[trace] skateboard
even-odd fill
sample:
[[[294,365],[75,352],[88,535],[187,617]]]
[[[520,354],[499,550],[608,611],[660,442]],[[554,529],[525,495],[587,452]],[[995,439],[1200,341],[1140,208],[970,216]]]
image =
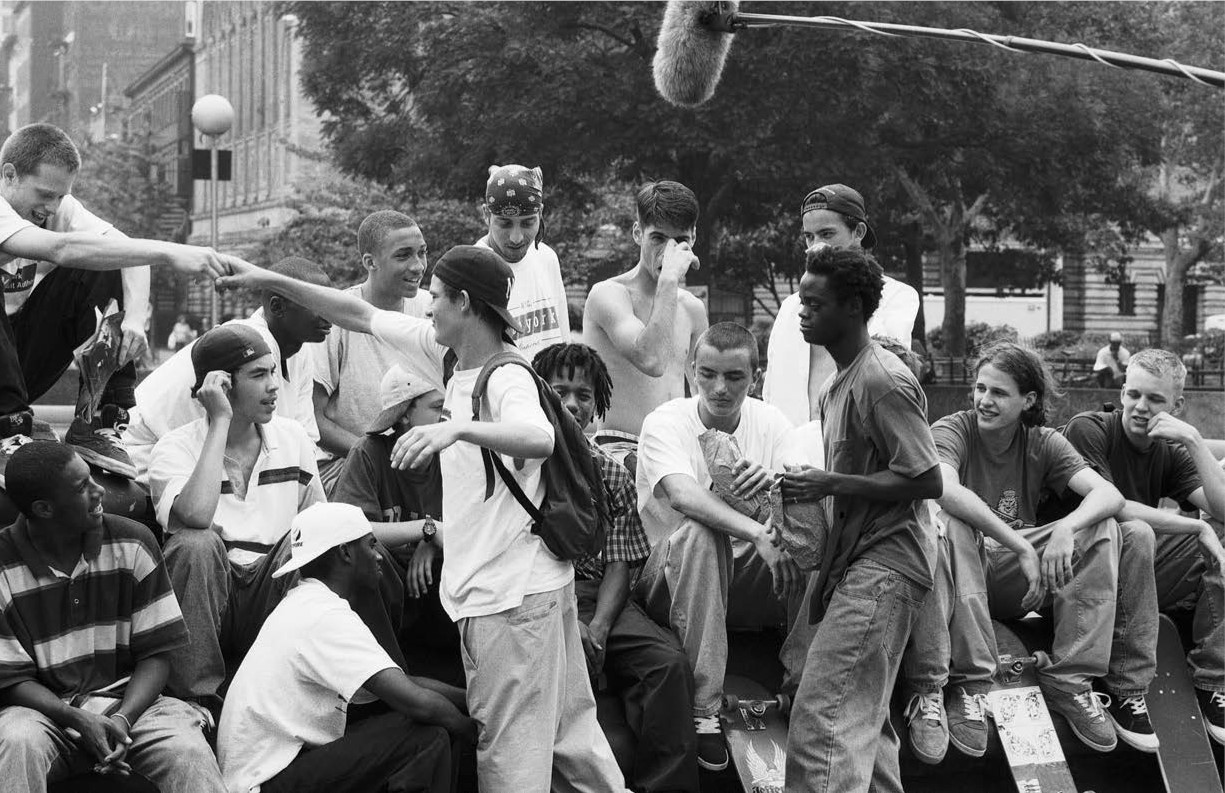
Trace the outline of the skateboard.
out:
[[[1146,697],[1150,718],[1159,740],[1158,758],[1167,793],[1222,793],[1221,781],[1186,664],[1186,653],[1175,625],[1168,616],[1160,615],[1157,650],[1157,673]]]
[[[784,695],[771,696],[765,688],[751,679],[735,675],[727,675],[724,682],[723,707],[721,717],[731,759],[746,793],[782,793],[784,788],[787,736],[787,716],[790,710],[790,698]]]
[[[1044,698],[1038,685],[1034,658],[1015,635],[1006,630],[997,630],[997,643],[1001,652],[994,686],[988,695],[990,710],[1019,793],[1078,793]]]

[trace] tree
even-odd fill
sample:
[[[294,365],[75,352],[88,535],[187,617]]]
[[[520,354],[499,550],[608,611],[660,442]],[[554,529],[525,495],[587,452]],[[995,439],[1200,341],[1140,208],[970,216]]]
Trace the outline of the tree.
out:
[[[1144,205],[1140,183],[1125,177],[1157,162],[1160,121],[1149,111],[1152,79],[1054,57],[1005,53],[988,46],[792,28],[761,29],[739,34],[713,101],[693,110],[676,109],[657,98],[649,71],[663,6],[637,3],[302,3],[291,3],[304,43],[303,88],[325,115],[324,131],[342,168],[388,186],[471,201],[479,198],[487,165],[512,161],[544,167],[550,207],[570,223],[601,203],[599,186],[673,177],[694,189],[702,206],[696,249],[706,266],[695,275],[737,288],[800,272],[800,248],[785,241],[798,235],[797,202],[810,188],[837,180],[857,187],[866,194],[882,240],[881,254],[915,277],[926,249],[938,258],[948,303],[944,336],[955,355],[964,351],[965,246],[1009,239],[1046,249],[1081,249],[1091,224],[1133,222]],[[979,30],[1108,46],[1153,38],[1144,4],[1027,3],[796,3],[786,11]]]

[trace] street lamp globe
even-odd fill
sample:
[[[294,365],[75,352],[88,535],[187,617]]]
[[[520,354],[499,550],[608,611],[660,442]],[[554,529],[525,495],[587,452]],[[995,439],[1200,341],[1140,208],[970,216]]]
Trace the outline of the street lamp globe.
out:
[[[194,127],[203,134],[213,136],[219,136],[230,130],[234,117],[234,111],[230,102],[225,98],[217,94],[211,94],[200,97],[194,104],[191,111],[191,119]]]

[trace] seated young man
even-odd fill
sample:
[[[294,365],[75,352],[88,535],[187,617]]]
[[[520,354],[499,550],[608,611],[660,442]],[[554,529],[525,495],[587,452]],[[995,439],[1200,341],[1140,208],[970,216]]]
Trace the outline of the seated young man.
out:
[[[239,658],[250,645],[264,619],[294,581],[271,579],[271,573],[289,554],[288,532],[293,517],[311,504],[325,500],[315,467],[314,446],[300,425],[275,414],[280,381],[277,363],[260,333],[247,325],[231,324],[210,330],[193,345],[191,355],[196,378],[190,394],[201,402],[207,416],[170,432],[156,444],[149,464],[151,489],[157,519],[167,534],[165,552],[167,567],[191,634],[189,645],[173,652],[169,690],[216,707],[215,696],[226,676],[226,657]],[[360,612],[394,657],[398,654],[387,614],[398,620],[403,598],[394,575],[382,581],[387,608],[375,598],[363,603]]]
[[[427,620],[426,630],[417,636],[430,644],[441,640],[454,641],[455,633],[441,606],[438,593],[442,540],[442,475],[437,458],[420,468],[403,470],[392,467],[391,456],[396,440],[412,427],[435,424],[441,419],[444,395],[432,385],[410,375],[402,368],[394,364],[383,377],[379,387],[380,411],[368,427],[365,435],[350,449],[333,492],[332,501],[358,506],[371,522],[376,536],[383,544],[399,554],[401,548],[407,548],[406,594],[412,599],[406,605],[417,614],[405,614],[405,630],[420,617]]]
[[[410,678],[382,647],[354,610],[363,595],[378,590],[380,546],[359,507],[324,503],[312,505],[293,519],[291,559],[272,574],[279,579],[297,570],[301,579],[269,616],[234,677],[221,718],[218,735],[218,757],[228,789],[235,793],[258,789],[266,793],[364,793],[375,790],[449,792],[452,788],[451,738],[475,742],[477,724],[463,712],[465,691],[425,678]],[[347,723],[349,705],[375,701],[385,702],[394,712]]]
[[[592,454],[600,467],[612,521],[603,552],[575,562],[575,586],[582,639],[592,677],[606,674],[610,686],[619,693],[638,749],[629,781],[635,791],[699,791],[696,738],[689,712],[693,699],[693,681],[687,659],[675,636],[650,619],[629,597],[632,579],[651,550],[637,511],[634,486],[628,470],[592,440]],[[553,388],[581,427],[588,428],[594,419],[602,417],[611,402],[612,383],[602,360],[593,349],[582,344],[568,343],[549,347],[536,354],[532,368]]]
[[[1130,584],[1120,579],[1118,526],[1113,517],[1124,504],[1118,490],[1092,469],[1060,433],[1043,425],[1054,384],[1048,369],[1036,353],[1010,342],[987,349],[977,362],[973,409],[946,416],[932,426],[943,479],[943,495],[938,499],[951,573],[936,576],[936,587],[920,611],[904,661],[903,677],[911,691],[908,709],[911,743],[925,760],[937,763],[947,740],[972,757],[985,754],[987,729],[983,707],[998,660],[991,618],[1015,619],[1047,603],[1054,608],[1054,639],[1051,653],[1038,652],[1038,681],[1050,709],[1063,715],[1081,742],[1098,751],[1113,751],[1118,738],[1091,683],[1107,673],[1117,592]],[[1071,490],[1083,499],[1075,510],[1055,522],[1039,523],[1038,505],[1048,492],[1060,497]]]
[[[764,564],[773,576],[774,595],[789,599],[802,587],[800,571],[788,554],[772,545],[769,528],[732,508],[709,489],[712,482],[699,437],[710,428],[733,435],[743,456],[738,462],[737,493],[747,497],[769,487],[785,465],[805,462],[802,454],[794,447],[791,424],[779,410],[747,395],[760,376],[757,342],[747,330],[732,323],[719,323],[702,334],[696,344],[692,370],[698,396],[668,401],[648,415],[643,423],[636,479],[637,500],[644,527],[654,546],[634,592],[649,615],[674,629],[689,659],[696,685],[691,711],[698,736],[698,762],[703,769],[721,770],[729,759],[718,720],[727,655],[727,615],[729,598],[737,599],[737,581],[753,579]],[[747,552],[733,554],[733,540]]]
[[[320,439],[313,406],[313,358],[303,345],[323,341],[329,334],[331,323],[299,305],[269,291],[261,294],[261,307],[246,319],[231,320],[227,325],[241,324],[256,329],[273,355],[279,383],[277,414],[302,425],[313,444]],[[130,421],[121,438],[137,471],[137,481],[148,488],[150,458],[155,444],[170,431],[206,416],[202,404],[191,396],[190,390],[194,379],[191,351],[198,340],[183,348],[149,374],[135,389],[136,406],[130,411]],[[319,265],[301,258],[289,257],[271,266],[269,270],[309,283],[331,285],[331,280]]]
[[[202,732],[200,712],[187,703],[161,694],[167,679],[170,652],[187,644],[187,631],[154,538],[147,529],[125,518],[101,513],[102,489],[91,479],[89,467],[70,447],[51,441],[36,441],[18,448],[7,464],[8,492],[21,511],[16,523],[0,531],[0,770],[0,793],[41,793],[52,782],[94,771],[121,774],[134,770],[150,779],[165,793],[222,793],[224,788],[216,762]]]
[[[1218,518],[1225,517],[1225,475],[1198,430],[1175,416],[1182,410],[1186,368],[1176,354],[1161,349],[1147,349],[1130,356],[1121,393],[1121,411],[1087,412],[1073,416],[1062,432],[1092,468],[1117,487],[1127,501],[1119,515],[1123,551],[1121,564],[1135,569],[1122,569],[1110,671],[1099,683],[1112,699],[1106,710],[1122,739],[1136,748],[1154,753],[1159,745],[1149,719],[1144,696],[1156,674],[1157,613],[1189,602],[1194,608],[1193,635],[1194,647],[1187,657],[1196,691],[1209,733],[1218,743],[1225,743],[1225,590],[1222,579],[1223,554],[1220,537],[1208,522],[1158,508],[1162,497],[1176,500],[1184,510],[1201,510]],[[1130,576],[1130,585],[1122,586],[1123,577]]]

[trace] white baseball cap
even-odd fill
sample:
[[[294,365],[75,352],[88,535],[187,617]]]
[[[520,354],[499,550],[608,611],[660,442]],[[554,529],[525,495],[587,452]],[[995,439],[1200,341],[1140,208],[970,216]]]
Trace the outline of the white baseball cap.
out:
[[[379,391],[381,411],[371,424],[367,430],[367,434],[380,434],[391,428],[404,414],[412,400],[424,394],[437,389],[435,385],[421,378],[411,378],[407,371],[397,365],[393,365],[382,378]]]
[[[272,573],[272,578],[278,578],[300,568],[333,548],[366,536],[372,533],[370,522],[359,508],[353,505],[340,503],[316,503],[296,515],[291,524],[291,560]]]

